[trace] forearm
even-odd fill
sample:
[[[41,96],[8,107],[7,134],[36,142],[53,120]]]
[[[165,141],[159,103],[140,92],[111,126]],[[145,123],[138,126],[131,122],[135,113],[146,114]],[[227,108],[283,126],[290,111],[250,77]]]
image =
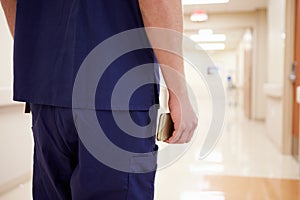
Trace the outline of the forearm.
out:
[[[154,27],[166,29],[169,29],[158,33],[152,29],[146,29],[149,40],[153,47],[164,77],[166,83],[169,91],[169,100],[168,104],[171,116],[174,123],[174,131],[171,137],[164,142],[171,143],[175,143],[179,144],[189,142],[193,135],[194,131],[197,126],[197,122],[198,120],[189,101],[185,78],[184,73],[184,69],[182,53],[182,42],[183,24],[182,7],[181,0],[139,0],[141,12],[142,14],[145,27]],[[156,47],[162,47],[166,49],[156,49]],[[164,67],[165,64],[168,67]]]
[[[14,36],[15,21],[16,11],[16,6],[17,0],[1,0],[1,4],[4,11],[7,22],[12,36]]]
[[[160,35],[148,34],[149,39],[152,44],[159,42],[168,43],[163,46],[166,46],[180,54],[182,54],[182,38],[177,36],[182,35],[183,29],[183,21],[181,0],[139,0],[141,10],[144,22],[145,27],[154,27],[167,29],[176,31],[177,33],[172,37],[164,39],[160,39]],[[184,78],[183,60],[182,57],[166,51],[158,49],[154,49],[158,62],[162,65],[166,65],[177,72],[179,76],[174,76],[167,68],[161,67],[162,72],[166,83],[169,89],[169,91],[172,90],[179,94],[186,95],[186,90]]]

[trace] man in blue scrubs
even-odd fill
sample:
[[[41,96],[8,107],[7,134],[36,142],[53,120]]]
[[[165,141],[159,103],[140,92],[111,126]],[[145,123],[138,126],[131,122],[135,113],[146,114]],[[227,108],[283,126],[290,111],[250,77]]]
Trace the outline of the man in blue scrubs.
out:
[[[153,200],[154,188],[155,169],[145,173],[134,173],[121,171],[110,167],[95,158],[80,139],[72,111],[72,95],[75,78],[81,65],[90,52],[103,41],[121,32],[133,29],[147,27],[156,27],[169,29],[182,32],[182,9],[180,0],[7,0],[0,0],[12,34],[14,38],[14,100],[25,102],[29,105],[32,113],[32,126],[35,144],[34,153],[33,198],[39,200],[73,199],[78,200],[102,199],[107,200]],[[157,61],[171,67],[179,74],[184,75],[182,59],[170,53],[150,48],[144,48],[127,53],[114,60],[104,73],[99,82],[95,96],[95,108],[97,117],[101,126],[107,137],[117,146],[130,152],[143,153],[158,151],[155,142],[155,134],[156,120],[149,120],[149,108],[158,103],[159,90]],[[190,141],[197,123],[197,119],[189,102],[185,85],[170,75],[167,71],[162,69],[163,74],[168,87],[172,87],[169,99],[169,106],[175,129],[171,138],[165,142],[172,143],[185,143]],[[117,81],[127,72],[135,67],[151,63],[150,73],[142,73],[138,76],[153,80],[153,84],[148,84],[140,88],[134,93],[130,103],[129,109],[121,103],[114,106],[111,105],[111,95]],[[149,124],[149,128],[139,133],[140,138],[129,135],[119,128],[113,118],[115,114],[122,118],[127,116],[125,112],[129,112],[133,121],[142,126]],[[139,39],[143,42],[155,42],[155,38],[142,32]],[[89,124],[90,122],[79,116],[76,120]],[[120,48],[122,44],[118,46],[112,46],[108,51]],[[151,117],[156,118],[156,112]]]

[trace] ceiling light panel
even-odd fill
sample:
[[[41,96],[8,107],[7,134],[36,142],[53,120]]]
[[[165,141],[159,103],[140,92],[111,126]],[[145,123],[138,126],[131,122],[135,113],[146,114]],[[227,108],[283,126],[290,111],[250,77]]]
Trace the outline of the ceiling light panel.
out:
[[[196,35],[191,35],[190,38],[192,40],[195,42],[222,42],[226,41],[226,35],[222,34],[205,35],[195,34]]]
[[[207,51],[216,50],[224,50],[226,46],[225,45],[224,43],[200,43],[198,44],[194,47],[198,50],[203,50]]]
[[[192,14],[190,18],[191,21],[194,22],[202,22],[208,20],[208,16],[207,13],[206,13],[202,11],[201,12],[195,13]]]
[[[185,5],[189,5],[204,4],[218,4],[227,3],[231,0],[182,0],[182,4]]]

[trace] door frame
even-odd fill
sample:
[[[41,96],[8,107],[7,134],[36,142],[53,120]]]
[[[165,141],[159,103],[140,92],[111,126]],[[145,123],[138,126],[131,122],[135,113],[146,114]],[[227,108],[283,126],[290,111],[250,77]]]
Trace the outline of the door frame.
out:
[[[245,48],[243,53],[244,55],[244,64],[243,62],[244,68],[244,79],[243,101],[243,105],[244,115],[245,115],[247,119],[252,119],[253,114],[252,111],[252,92],[253,86],[252,88],[253,64],[253,51],[252,47],[248,49],[246,48]]]
[[[282,146],[282,153],[292,155],[292,139],[293,133],[292,135],[293,103],[293,85],[289,79],[289,76],[291,72],[292,65],[294,61],[294,52],[295,30],[295,10],[296,0],[290,0],[286,2],[286,13],[285,28],[286,32],[285,51],[284,69],[283,88],[283,114],[282,119],[283,123],[282,130],[283,135]],[[300,172],[300,165],[299,170]]]

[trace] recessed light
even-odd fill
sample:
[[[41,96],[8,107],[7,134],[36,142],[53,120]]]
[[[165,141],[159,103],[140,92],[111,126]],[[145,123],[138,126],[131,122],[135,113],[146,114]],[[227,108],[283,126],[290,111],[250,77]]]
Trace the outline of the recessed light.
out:
[[[202,22],[208,20],[208,16],[206,12],[202,10],[196,10],[198,11],[194,11],[191,16],[190,19],[191,21],[196,22]]]
[[[198,34],[191,35],[190,38],[192,40],[195,42],[223,42],[227,39],[225,34],[214,34],[212,29],[200,29],[198,33]]]

